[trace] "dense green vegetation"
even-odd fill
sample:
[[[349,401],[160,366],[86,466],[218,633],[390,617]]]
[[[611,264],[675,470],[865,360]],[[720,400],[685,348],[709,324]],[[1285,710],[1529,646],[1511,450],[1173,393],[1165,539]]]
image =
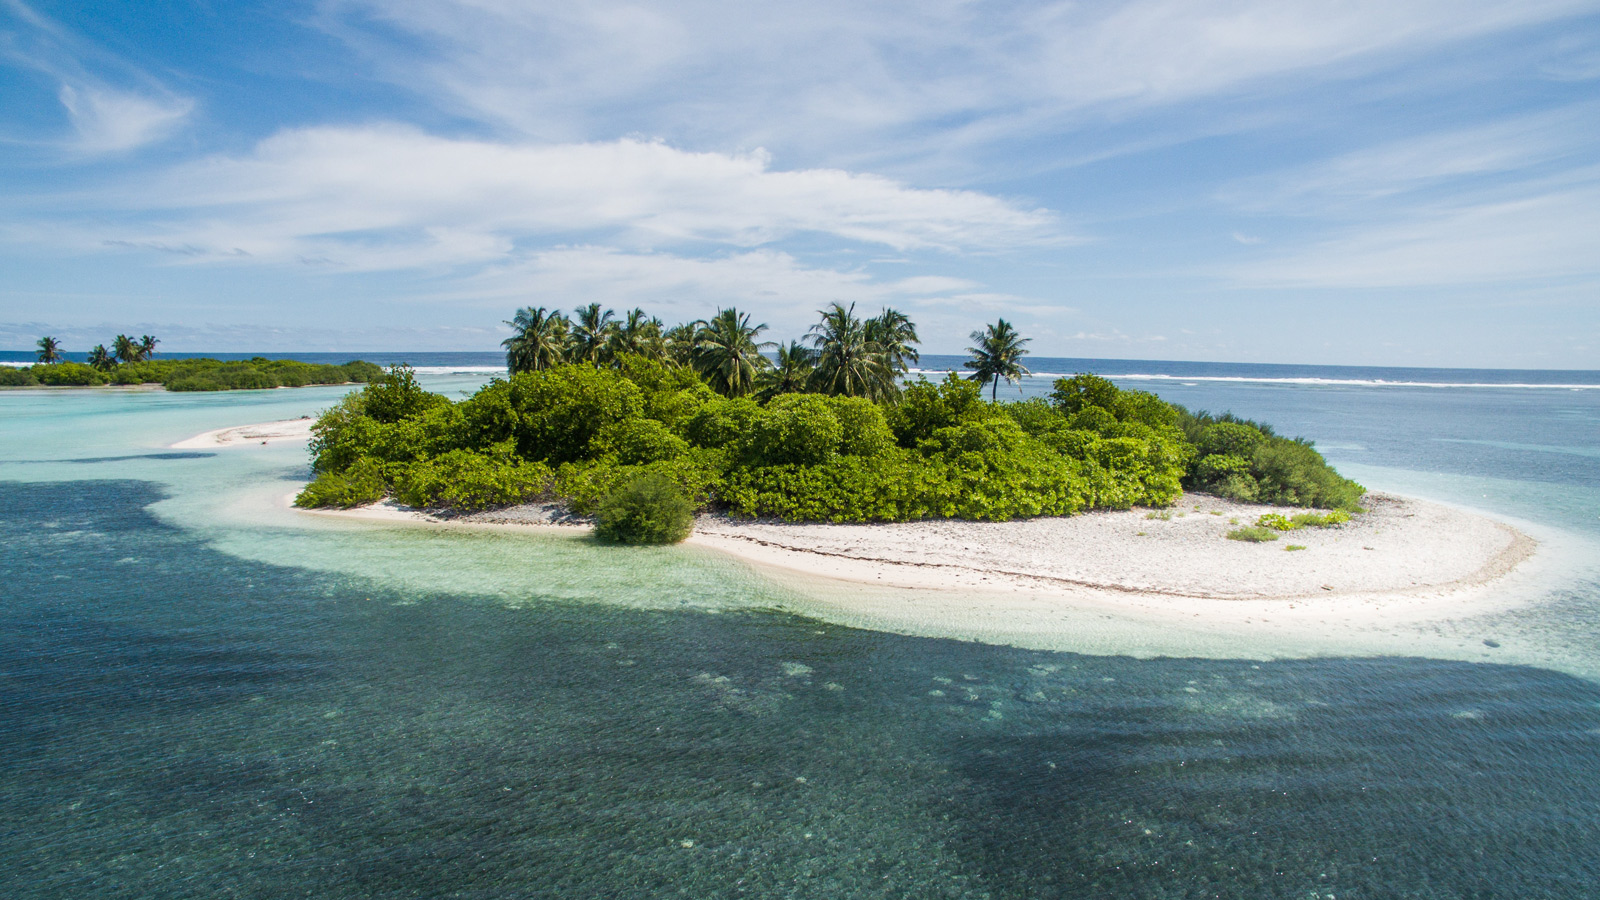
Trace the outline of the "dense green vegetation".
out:
[[[541,309],[518,313],[531,332],[507,343],[517,371],[457,403],[423,390],[406,367],[391,370],[323,415],[312,429],[315,479],[296,501],[301,506],[352,505],[380,490],[411,506],[473,511],[539,498],[627,527],[663,520],[665,498],[680,495],[687,507],[793,521],[872,522],[949,518],[993,521],[1172,503],[1185,486],[1209,487],[1228,477],[1236,497],[1306,506],[1323,500],[1348,509],[1364,491],[1333,472],[1311,446],[1236,420],[1199,415],[1090,374],[1058,379],[1051,397],[1012,402],[984,400],[981,381],[957,377],[885,384],[878,373],[897,366],[880,316],[875,340],[849,309],[833,307],[812,335],[813,377],[793,373],[807,349],[791,343],[774,364],[753,351],[761,328],[730,309],[669,341],[661,330],[652,355],[607,349],[621,328],[594,309],[569,328]],[[1008,366],[990,366],[986,381],[1008,376]],[[1003,349],[1019,347],[1015,334],[1001,329]],[[689,341],[681,362],[671,351]]]
[[[634,477],[602,499],[596,507],[595,535],[603,541],[632,544],[667,544],[681,542],[691,533],[694,516],[694,505],[679,485],[660,473],[648,472]]]
[[[38,363],[30,367],[0,367],[0,386],[77,386],[159,384],[172,391],[216,391],[367,382],[382,373],[381,367],[361,360],[341,365],[316,364],[290,360],[269,360],[258,357],[249,360],[227,361],[206,358],[161,360],[144,359],[127,362],[106,361],[101,367],[71,362]]]

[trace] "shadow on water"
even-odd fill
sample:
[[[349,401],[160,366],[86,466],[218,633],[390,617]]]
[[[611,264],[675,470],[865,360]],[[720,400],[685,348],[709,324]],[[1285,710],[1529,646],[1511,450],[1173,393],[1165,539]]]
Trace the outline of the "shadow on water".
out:
[[[0,887],[6,897],[739,897],[1585,897],[1600,878],[1600,688],[1541,670],[1400,659],[1251,662],[1091,658],[855,631],[773,613],[664,612],[552,602],[513,609],[480,597],[400,596],[382,585],[232,559],[143,511],[160,493],[137,481],[0,486]]]

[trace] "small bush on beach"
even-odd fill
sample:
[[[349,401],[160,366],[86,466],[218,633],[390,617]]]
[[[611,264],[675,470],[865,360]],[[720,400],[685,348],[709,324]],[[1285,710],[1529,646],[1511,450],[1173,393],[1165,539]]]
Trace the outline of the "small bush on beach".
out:
[[[1168,521],[1172,518],[1172,512],[1164,510],[1162,511],[1156,511],[1146,512],[1145,519]]]
[[[1351,514],[1344,510],[1333,510],[1325,514],[1309,513],[1296,514],[1290,520],[1296,527],[1310,527],[1325,528],[1350,522]]]
[[[363,459],[343,473],[323,472],[295,497],[294,505],[305,508],[328,507],[350,508],[376,502],[384,497],[388,489],[381,467],[375,460]]]
[[[1261,516],[1257,519],[1256,526],[1281,532],[1285,532],[1301,528],[1301,524],[1291,520],[1278,513],[1269,513]]]
[[[1257,543],[1275,541],[1279,539],[1279,534],[1274,530],[1257,526],[1247,526],[1229,531],[1225,537],[1232,540]]]
[[[679,486],[662,474],[647,473],[636,477],[601,500],[596,509],[595,536],[607,542],[629,544],[671,544],[684,540],[692,532],[694,512],[692,502]]]
[[[1308,549],[1305,545],[1299,545],[1289,544],[1284,549],[1289,552],[1300,551]]]

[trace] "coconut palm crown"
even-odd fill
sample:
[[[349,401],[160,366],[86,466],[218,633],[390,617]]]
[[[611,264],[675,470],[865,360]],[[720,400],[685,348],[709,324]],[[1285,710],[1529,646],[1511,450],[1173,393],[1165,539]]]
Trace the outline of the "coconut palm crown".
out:
[[[140,353],[139,345],[135,340],[124,334],[118,334],[114,340],[112,346],[112,352],[117,361],[127,363],[138,361]]]
[[[568,323],[559,310],[547,310],[543,307],[525,307],[517,311],[513,319],[504,323],[514,328],[514,334],[502,342],[502,347],[506,350],[508,371],[512,374],[546,369],[561,363],[567,339]]]
[[[804,392],[807,388],[810,378],[815,367],[816,354],[814,350],[796,341],[792,341],[786,346],[777,344],[774,364],[760,375],[760,393],[763,400],[783,394]]]
[[[59,341],[51,336],[44,336],[37,341],[38,353],[38,362],[44,364],[55,364],[62,360]]]
[[[808,338],[816,352],[816,367],[810,378],[810,388],[816,392],[832,395],[862,397],[873,400],[893,399],[899,395],[892,365],[880,344],[870,339],[866,323],[854,315],[854,305],[848,308],[836,302],[820,313],[823,321],[809,329]]]
[[[593,363],[609,362],[610,358],[610,343],[612,335],[618,328],[613,310],[603,310],[598,302],[576,310],[569,338],[569,358],[574,361],[585,361]]]
[[[88,354],[88,364],[98,370],[107,371],[115,367],[116,360],[103,344],[97,344]]]
[[[865,321],[866,340],[878,345],[890,369],[897,375],[904,375],[909,369],[908,363],[916,363],[920,357],[914,346],[920,342],[914,325],[906,314],[886,307],[879,316]]]
[[[1029,370],[1020,364],[1020,358],[1028,352],[1023,347],[1030,339],[1021,338],[1012,325],[1001,318],[993,325],[986,326],[984,331],[973,331],[970,336],[978,345],[966,349],[974,358],[964,363],[964,367],[974,370],[968,377],[980,383],[993,381],[991,400],[996,399],[999,380],[1003,378],[1009,383],[1015,383],[1024,375],[1030,374]]]
[[[730,307],[721,310],[697,330],[690,357],[692,365],[707,381],[713,389],[726,396],[735,397],[747,395],[755,389],[758,373],[771,364],[760,352],[774,345],[769,342],[758,342],[757,338],[768,327],[764,324],[751,325],[750,316]]]

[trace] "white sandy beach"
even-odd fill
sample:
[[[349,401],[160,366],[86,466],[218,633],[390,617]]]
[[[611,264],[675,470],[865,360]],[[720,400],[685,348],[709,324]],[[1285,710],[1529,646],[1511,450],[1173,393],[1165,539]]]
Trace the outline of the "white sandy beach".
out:
[[[171,449],[209,449],[292,442],[303,442],[309,439],[314,418],[304,417],[295,419],[225,428],[206,432],[170,445]]]
[[[1525,574],[1537,542],[1510,526],[1478,514],[1428,501],[1373,493],[1365,501],[1369,511],[1341,526],[1288,531],[1278,541],[1258,544],[1227,540],[1226,532],[1271,511],[1292,514],[1301,510],[1240,504],[1204,495],[1187,495],[1171,510],[1132,510],[1002,523],[943,521],[869,525],[793,524],[702,515],[686,545],[693,551],[734,556],[792,593],[791,610],[849,626],[1040,648],[1143,654],[1186,646],[1175,632],[1245,634],[1290,645],[1358,649],[1387,644],[1389,652],[1404,652],[1407,634],[1515,606],[1526,592],[1504,590],[1506,577]],[[540,503],[466,516],[443,517],[385,502],[358,509],[302,511],[306,515],[431,528],[498,530],[587,538],[589,528]],[[209,432],[191,441],[286,440],[297,421]]]

